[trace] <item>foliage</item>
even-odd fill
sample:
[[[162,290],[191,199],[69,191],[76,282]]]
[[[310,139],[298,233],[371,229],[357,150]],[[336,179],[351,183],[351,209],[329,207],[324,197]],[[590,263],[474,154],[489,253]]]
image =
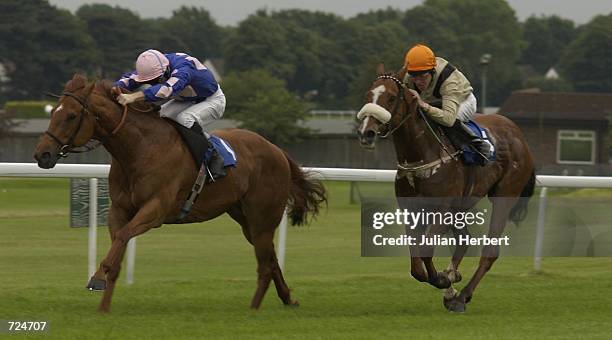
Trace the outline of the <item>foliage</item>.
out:
[[[584,26],[578,36],[570,45],[567,49],[561,60],[560,66],[563,75],[574,84],[575,90],[589,92],[612,92],[612,86],[612,48],[612,14],[605,16],[597,16],[590,22]]]
[[[286,29],[279,23],[268,16],[266,12],[260,12],[250,16],[240,23],[233,35],[228,38],[224,53],[228,69],[237,72],[255,69],[262,69],[274,76],[283,79],[291,78],[295,73],[295,58],[292,52],[285,42],[288,40]]]
[[[292,94],[286,89],[283,81],[274,77],[264,70],[260,69],[231,74],[224,78],[222,85],[228,99],[228,104],[226,110],[227,117],[240,122],[240,127],[255,131],[274,143],[282,144],[297,141],[308,134],[309,130],[298,124],[307,117],[309,105]]]
[[[208,58],[221,56],[221,46],[223,38],[223,31],[215,22],[208,11],[202,8],[182,6],[177,10],[173,11],[173,14],[171,18],[163,22],[162,27],[164,36],[177,38],[187,48],[184,50],[168,50],[168,46],[164,44],[166,52],[185,52],[203,61]]]
[[[483,68],[478,62],[485,52],[494,56],[487,69],[488,83],[487,103],[500,104],[511,92],[522,85],[535,83],[549,88],[568,88],[565,83],[526,78],[542,74],[551,66],[555,66],[576,91],[612,92],[612,58],[609,52],[612,41],[612,15],[598,17],[586,25],[576,28],[572,21],[554,16],[531,17],[521,24],[506,0],[428,0],[405,11],[389,8],[361,13],[348,19],[326,12],[292,9],[272,11],[259,10],[234,27],[220,27],[204,7],[178,6],[169,18],[142,18],[127,8],[102,4],[91,4],[80,7],[75,15],[50,5],[47,0],[5,0],[0,2],[0,63],[6,74],[0,74],[0,103],[6,100],[41,98],[45,91],[58,92],[66,80],[75,72],[115,79],[125,72],[132,70],[137,55],[144,50],[154,48],[164,52],[185,52],[204,60],[208,58],[223,59],[223,73],[240,72],[261,69],[284,81],[289,91],[314,102],[320,109],[348,109],[359,103],[372,75],[371,70],[379,61],[384,61],[390,71],[399,68],[406,50],[418,41],[430,45],[438,55],[447,59],[461,70],[470,80],[479,98]],[[535,70],[534,74],[519,74],[518,65],[525,70]]]
[[[5,85],[0,87],[1,97],[8,99],[30,99],[41,98],[45,91],[60,91],[64,81],[70,78],[73,73],[80,71],[90,72],[97,57],[92,38],[88,35],[84,23],[65,10],[60,10],[43,0],[2,0],[0,4],[0,61],[6,71]]]
[[[526,46],[522,53],[520,61],[523,64],[528,64],[533,66],[539,73],[543,74],[552,67],[556,66],[567,47],[576,36],[577,31],[573,22],[554,15],[553,16],[529,17],[523,25],[523,36]]]
[[[93,39],[100,54],[98,59],[89,61],[98,66],[97,71],[101,77],[112,78],[118,78],[124,73],[133,69],[134,62],[139,54],[146,49],[154,48],[147,39],[150,32],[138,15],[127,9],[103,4],[82,5],[75,14],[87,24],[87,32]]]

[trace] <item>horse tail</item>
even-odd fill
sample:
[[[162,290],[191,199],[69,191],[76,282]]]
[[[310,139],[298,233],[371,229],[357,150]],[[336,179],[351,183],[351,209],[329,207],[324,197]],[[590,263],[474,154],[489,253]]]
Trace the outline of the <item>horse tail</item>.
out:
[[[302,225],[307,223],[307,216],[310,212],[311,217],[318,215],[320,206],[324,203],[327,203],[326,190],[321,181],[308,178],[309,174],[301,169],[297,163],[291,159],[289,155],[285,152],[285,157],[287,158],[291,172],[291,182],[290,195],[288,205],[288,214],[292,225]]]
[[[529,179],[523,189],[521,193],[518,201],[515,205],[510,212],[510,219],[514,224],[518,226],[518,224],[526,218],[528,210],[528,203],[530,198],[533,194],[535,189],[536,179],[535,171],[532,171],[531,175]]]

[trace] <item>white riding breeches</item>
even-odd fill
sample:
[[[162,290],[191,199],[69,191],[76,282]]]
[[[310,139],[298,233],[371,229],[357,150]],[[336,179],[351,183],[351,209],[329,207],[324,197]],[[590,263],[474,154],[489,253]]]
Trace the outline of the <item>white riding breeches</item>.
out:
[[[463,122],[467,122],[473,118],[476,113],[477,109],[477,101],[475,96],[471,93],[459,106],[457,113],[457,118]]]
[[[161,106],[160,115],[171,119],[188,128],[191,128],[196,121],[203,128],[215,120],[219,119],[223,116],[226,105],[226,99],[224,94],[220,87],[217,91],[203,101],[195,104],[190,101],[184,101],[173,99],[167,102]]]

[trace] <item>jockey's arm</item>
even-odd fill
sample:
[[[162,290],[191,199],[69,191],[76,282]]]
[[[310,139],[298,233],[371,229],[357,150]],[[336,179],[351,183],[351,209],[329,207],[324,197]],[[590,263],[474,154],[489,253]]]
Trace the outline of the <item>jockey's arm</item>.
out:
[[[440,92],[442,97],[442,103],[441,108],[435,107],[431,105],[428,108],[427,115],[440,124],[450,127],[453,126],[457,118],[457,112],[459,107],[461,92],[460,92],[456,83],[447,81],[442,87]]]
[[[438,123],[443,125],[449,127],[453,126],[457,118],[457,110],[459,105],[451,99],[447,99],[443,97],[442,102],[442,109],[430,105],[427,112],[428,116]]]
[[[155,102],[168,99],[182,91],[191,81],[191,70],[187,67],[176,68],[172,73],[171,76],[165,83],[154,85],[144,90],[144,99],[148,102]]]
[[[132,79],[132,76],[135,75],[135,71],[132,71],[132,72],[124,74],[119,80],[115,82],[115,85],[121,88],[128,89],[126,90],[133,91],[142,85],[136,82],[136,81]]]

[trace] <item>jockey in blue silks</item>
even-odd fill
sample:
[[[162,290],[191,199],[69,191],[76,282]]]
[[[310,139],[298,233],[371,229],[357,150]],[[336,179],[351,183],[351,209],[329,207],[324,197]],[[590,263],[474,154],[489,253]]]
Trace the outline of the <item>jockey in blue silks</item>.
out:
[[[199,134],[204,135],[202,128],[223,116],[226,104],[225,96],[213,75],[199,60],[184,53],[174,53],[164,54],[156,50],[151,49],[139,54],[136,63],[136,70],[126,74],[116,82],[117,86],[131,91],[138,90],[132,93],[118,95],[117,101],[123,105],[139,101],[153,102],[166,101],[161,107],[160,116],[169,118]],[[213,155],[208,165],[210,172],[223,171],[223,161],[213,147]],[[151,85],[144,90],[140,90],[144,84]]]

